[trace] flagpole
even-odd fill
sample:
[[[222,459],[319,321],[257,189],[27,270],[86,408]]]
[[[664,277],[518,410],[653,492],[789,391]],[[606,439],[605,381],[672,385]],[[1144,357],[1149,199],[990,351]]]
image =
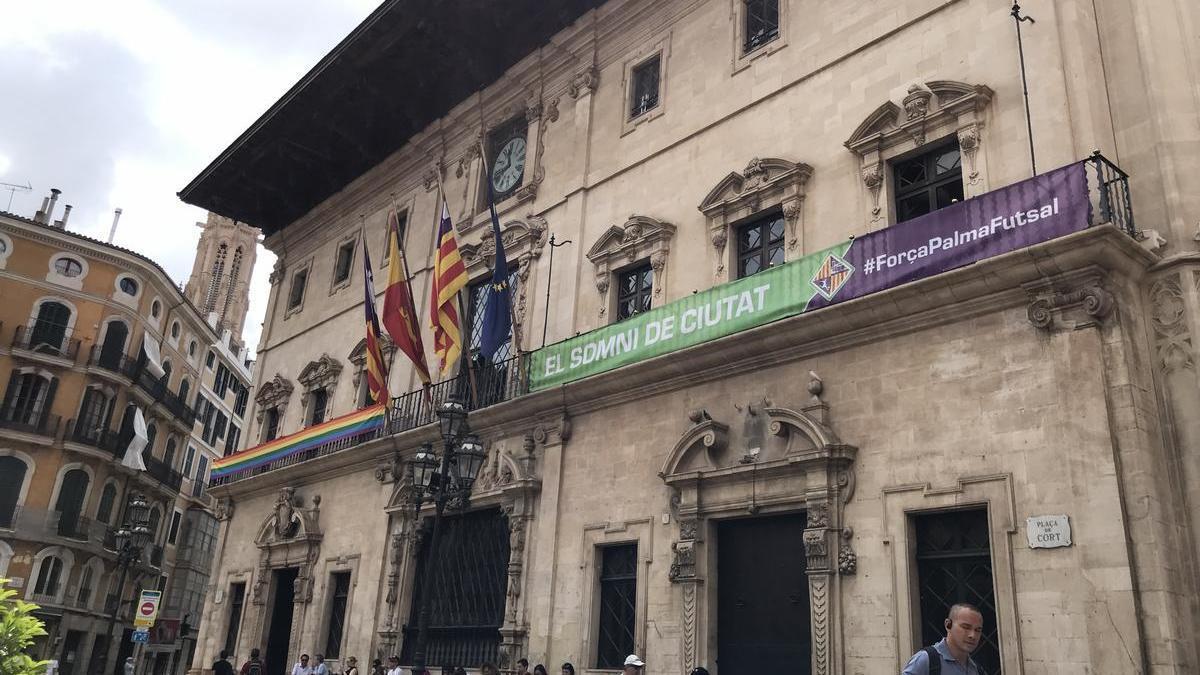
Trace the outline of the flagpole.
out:
[[[396,219],[396,227],[392,226],[392,216],[388,215],[386,225],[390,233],[396,237],[395,243],[400,255],[400,259],[403,267],[402,272],[407,289],[408,311],[413,318],[414,328],[419,329],[419,323],[416,319],[415,301],[413,297],[410,270],[404,246],[398,228],[399,211],[397,206],[394,191],[390,195],[392,211]],[[424,397],[427,403],[432,405],[432,399],[429,382],[422,382]],[[384,239],[390,239],[390,235]],[[422,350],[422,358],[425,355]]]
[[[506,294],[508,301],[510,313],[510,323],[512,331],[512,338],[516,355],[519,361],[522,354],[521,343],[522,342],[518,318],[512,298],[511,287],[510,292]],[[485,179],[490,181],[490,171],[486,157],[486,150],[483,145],[483,141],[481,137],[480,144],[481,158],[485,175]],[[489,219],[495,208],[494,200],[489,199]],[[499,240],[494,243],[498,248],[502,249],[503,245],[503,241]],[[501,235],[498,230],[496,236]],[[518,270],[520,264],[518,261]]]
[[[467,376],[472,408],[478,407],[478,400],[477,385],[474,371],[470,366],[469,360],[470,346],[470,334],[468,317],[464,310],[461,291],[455,294],[456,305],[459,316],[459,324],[461,340],[459,362],[459,376],[465,370]],[[435,173],[437,178],[439,199],[437,203],[444,205],[447,215],[449,210],[442,178],[442,164],[439,159]],[[437,224],[435,228],[434,247],[436,256],[441,244],[440,237],[441,208],[435,208]],[[451,228],[455,227],[452,221]]]

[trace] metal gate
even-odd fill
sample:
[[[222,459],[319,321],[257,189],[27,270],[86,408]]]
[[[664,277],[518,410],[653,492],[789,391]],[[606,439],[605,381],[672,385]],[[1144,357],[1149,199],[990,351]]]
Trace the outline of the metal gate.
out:
[[[426,654],[427,666],[458,666],[476,668],[485,661],[495,663],[499,653],[500,638],[499,629],[503,623],[506,595],[506,574],[509,557],[509,537],[507,519],[499,509],[488,509],[445,518],[434,561],[430,562],[428,547],[423,540],[415,574],[412,608],[409,622],[404,628],[404,639],[401,659],[403,663],[412,663],[412,653],[415,646],[417,621],[422,593],[429,592],[429,633]],[[433,564],[429,589],[420,588],[425,564]]]
[[[990,675],[999,675],[1001,671],[987,513],[986,509],[973,509],[919,515],[915,518],[916,552],[920,601],[922,645],[932,645],[946,636],[944,622],[950,607],[957,602],[970,603],[980,608],[983,616],[983,638],[972,658]]]
[[[718,524],[718,589],[718,645],[717,662],[719,675],[760,675],[764,673],[787,673],[797,675],[811,672],[811,631],[806,558],[802,539],[807,517],[803,514],[786,515],[725,521]]]

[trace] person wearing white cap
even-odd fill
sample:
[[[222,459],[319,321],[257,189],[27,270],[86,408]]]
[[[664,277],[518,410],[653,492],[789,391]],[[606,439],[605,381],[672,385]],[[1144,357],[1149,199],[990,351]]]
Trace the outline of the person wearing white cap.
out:
[[[640,675],[641,671],[645,664],[643,660],[639,658],[636,654],[632,654],[627,656],[624,662],[624,675]]]

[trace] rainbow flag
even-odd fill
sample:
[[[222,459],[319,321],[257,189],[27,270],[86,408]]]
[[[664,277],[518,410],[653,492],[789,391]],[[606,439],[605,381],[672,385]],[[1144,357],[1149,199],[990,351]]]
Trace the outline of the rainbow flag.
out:
[[[324,444],[381,429],[386,417],[386,404],[382,403],[354,412],[276,439],[214,461],[210,477],[219,478],[240,471],[265,465],[269,462],[315,448]]]

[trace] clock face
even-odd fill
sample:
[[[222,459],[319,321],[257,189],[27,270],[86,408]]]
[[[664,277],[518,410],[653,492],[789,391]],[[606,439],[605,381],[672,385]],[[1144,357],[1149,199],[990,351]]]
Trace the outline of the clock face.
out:
[[[493,164],[491,178],[494,191],[502,194],[508,192],[518,184],[522,177],[526,159],[526,140],[518,137],[510,140],[501,148],[496,157]]]

